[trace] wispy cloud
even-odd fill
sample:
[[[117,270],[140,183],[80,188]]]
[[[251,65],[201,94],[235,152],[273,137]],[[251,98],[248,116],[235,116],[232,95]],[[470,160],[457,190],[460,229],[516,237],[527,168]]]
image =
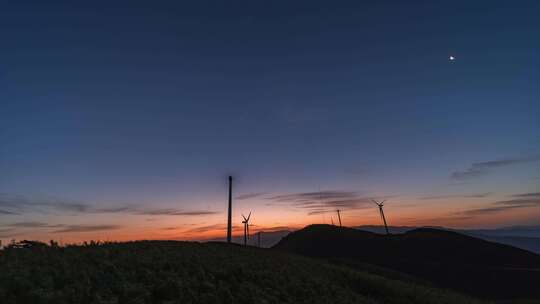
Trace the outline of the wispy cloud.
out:
[[[521,208],[525,206],[500,206],[498,207],[490,207],[474,209],[467,210],[457,213],[459,214],[467,216],[476,216],[490,214],[517,208]]]
[[[460,213],[456,213],[454,214],[450,214],[446,216],[440,216],[433,218],[413,218],[406,221],[409,223],[415,223],[413,224],[423,223],[421,224],[428,223],[432,224],[435,223],[441,223],[450,222],[463,221],[473,219],[476,217],[473,215]]]
[[[322,191],[318,192],[305,192],[279,195],[267,198],[267,199],[273,201],[268,205],[285,205],[296,208],[307,210],[309,215],[314,215],[328,212],[332,212],[336,209],[355,209],[366,208],[370,203],[370,199],[366,197],[360,196],[355,192],[347,191]]]
[[[33,197],[4,193],[0,193],[0,206],[3,207],[4,211],[15,213],[22,213],[31,211],[34,212],[46,213],[48,210],[70,212],[80,213],[89,211],[89,205],[80,202],[65,200],[51,196]]]
[[[22,233],[26,229],[31,229],[33,230],[40,229],[48,230],[57,229],[50,232],[54,233],[63,233],[82,232],[86,232],[107,230],[111,230],[121,228],[121,226],[117,225],[110,225],[106,224],[98,225],[79,225],[57,224],[52,224],[35,221],[30,221],[26,222],[19,222],[2,225],[3,229],[0,229],[0,234],[8,235],[14,235],[14,233]]]
[[[131,206],[121,206],[119,207],[99,208],[90,210],[93,213],[129,213],[136,212],[137,209],[135,207]]]
[[[466,215],[475,216],[496,213],[514,209],[521,208],[540,207],[540,193],[527,193],[522,196],[517,196],[521,198],[507,200],[503,200],[492,203],[490,206],[484,208],[472,209],[459,212],[459,214]],[[512,196],[516,197],[516,195]]]
[[[258,197],[262,196],[266,194],[265,192],[259,192],[257,193],[249,193],[240,195],[235,197],[235,199],[240,200],[244,200]]]
[[[540,155],[536,155],[534,156],[502,159],[490,161],[472,163],[466,170],[460,171],[456,171],[451,174],[451,178],[457,180],[466,180],[476,178],[484,175],[488,173],[495,168],[511,166],[513,165],[540,161]]]
[[[10,215],[28,213],[32,212],[37,213],[43,213],[47,214],[51,212],[55,212],[75,214],[119,213],[139,215],[163,215],[186,216],[196,216],[217,214],[220,213],[216,211],[200,210],[183,210],[171,208],[157,209],[141,209],[141,207],[131,205],[104,207],[97,207],[91,204],[73,201],[64,200],[53,197],[30,197],[18,195],[12,195],[4,193],[0,193],[0,205],[3,209],[0,210],[0,214]]]
[[[227,229],[227,228],[226,224],[213,224],[211,225],[200,226],[186,230],[184,233],[189,234],[203,233],[207,232],[216,231],[223,231]],[[237,229],[240,227],[236,225],[233,225],[232,227],[233,229]]]
[[[165,228],[161,228],[161,230],[165,230],[168,231],[181,229],[181,227],[163,227]]]
[[[62,228],[58,230],[53,231],[53,233],[70,233],[89,232],[100,231],[109,230],[113,230],[121,228],[121,226],[117,225],[67,225]]]
[[[307,192],[287,194],[270,197],[268,199],[280,202],[301,201],[319,200],[326,199],[335,199],[352,198],[357,196],[356,192],[342,191],[321,191],[317,192]]]
[[[51,224],[40,222],[35,221],[31,221],[29,222],[20,222],[12,223],[5,226],[11,227],[22,228],[56,228],[64,226],[60,224]]]
[[[533,206],[540,206],[540,197],[534,197],[530,198],[524,198],[507,200],[499,201],[495,203],[496,205],[511,206],[526,206],[524,207]]]
[[[186,216],[192,216],[211,215],[217,214],[221,213],[216,211],[200,210],[196,210],[188,211],[170,208],[165,208],[167,209],[161,209],[145,210],[137,211],[136,214],[145,215],[163,215]]]
[[[527,193],[515,194],[511,196],[513,197],[540,197],[540,192],[529,192],[531,193]]]
[[[0,215],[16,215],[19,214],[14,212],[3,210],[0,209]]]
[[[489,192],[484,192],[486,193],[466,194],[456,194],[440,195],[428,196],[420,197],[417,199],[424,200],[434,200],[441,199],[462,198],[484,198],[489,196],[493,193]]]

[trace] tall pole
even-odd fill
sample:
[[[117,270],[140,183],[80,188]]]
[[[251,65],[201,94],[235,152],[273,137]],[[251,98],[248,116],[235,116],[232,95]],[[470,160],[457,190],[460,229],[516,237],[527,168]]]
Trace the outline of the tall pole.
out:
[[[387,236],[389,234],[389,230],[388,229],[386,220],[384,214],[382,206],[379,206],[381,214],[384,224]]]
[[[340,210],[338,209],[337,211],[339,222],[340,227],[342,227],[342,224],[340,214]]]
[[[232,176],[229,176],[229,188],[228,207],[228,216],[227,235],[227,242],[230,243],[231,243],[232,228]]]

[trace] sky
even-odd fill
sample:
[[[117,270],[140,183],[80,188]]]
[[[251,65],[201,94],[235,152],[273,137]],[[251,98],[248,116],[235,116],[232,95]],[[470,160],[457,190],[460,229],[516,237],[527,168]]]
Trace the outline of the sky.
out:
[[[0,21],[0,239],[52,239],[67,243],[88,240],[180,239],[198,240],[226,235],[227,176],[234,176],[234,234],[242,234],[241,215],[252,211],[252,231],[297,229],[309,224],[336,221],[335,209],[340,209],[344,226],[382,224],[372,199],[385,200],[385,214],[390,225],[434,225],[461,228],[490,228],[518,225],[540,225],[540,2],[524,1],[120,1],[8,1],[2,4]]]

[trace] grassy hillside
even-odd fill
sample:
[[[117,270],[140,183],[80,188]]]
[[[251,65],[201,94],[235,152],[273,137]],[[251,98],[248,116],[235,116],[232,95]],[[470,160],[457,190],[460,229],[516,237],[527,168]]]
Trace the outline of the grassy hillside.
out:
[[[31,243],[19,248],[10,248],[0,251],[0,298],[2,304],[27,303],[253,303],[477,303],[477,301],[448,291],[426,287],[362,272],[308,258],[282,253],[267,249],[249,248],[221,243],[206,243],[159,241],[146,241],[142,242],[116,243],[96,245],[60,247]]]
[[[490,242],[453,232],[441,230],[423,228],[396,235],[382,235],[350,228],[325,225],[312,225],[288,235],[273,248],[283,251],[340,262],[351,267],[364,270],[366,264],[376,265],[402,273],[408,274],[436,284],[488,299],[514,299],[519,298],[540,299],[540,292],[537,287],[540,280],[540,256],[531,252],[505,245]]]

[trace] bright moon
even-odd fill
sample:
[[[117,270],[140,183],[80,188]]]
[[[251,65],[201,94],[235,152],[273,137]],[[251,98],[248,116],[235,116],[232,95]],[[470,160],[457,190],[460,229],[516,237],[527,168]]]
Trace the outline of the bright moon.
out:
[[[449,59],[450,61],[454,61],[455,59],[455,57],[454,56],[450,56]]]

